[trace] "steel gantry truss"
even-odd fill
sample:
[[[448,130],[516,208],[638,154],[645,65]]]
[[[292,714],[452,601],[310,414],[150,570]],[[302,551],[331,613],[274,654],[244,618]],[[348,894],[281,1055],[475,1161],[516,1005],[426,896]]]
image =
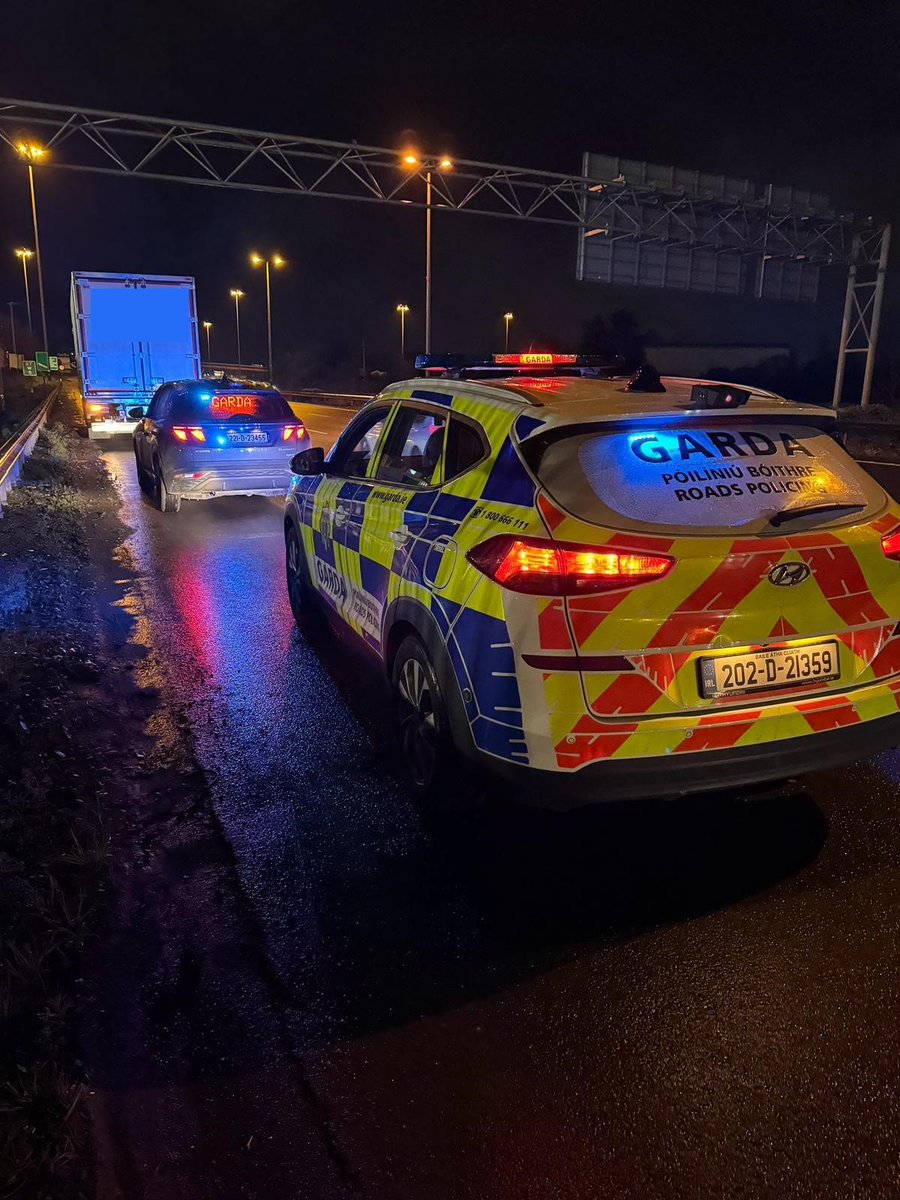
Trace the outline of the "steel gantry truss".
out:
[[[884,278],[884,262],[876,271],[870,301],[861,300],[865,272],[875,240],[886,259],[888,231],[862,224],[850,216],[808,211],[778,211],[762,200],[710,197],[654,186],[633,185],[621,177],[608,180],[453,158],[452,169],[440,170],[437,159],[424,157],[410,169],[395,149],[15,99],[0,99],[0,138],[14,151],[22,140],[39,138],[50,151],[47,167],[253,191],[426,207],[426,183],[430,175],[433,207],[482,215],[580,228],[582,235],[726,251],[766,261],[779,258],[822,265],[846,264],[851,272],[836,395],[841,396],[845,355],[865,348],[868,355],[863,401],[868,401]]]
[[[851,256],[841,333],[833,399],[834,408],[839,408],[843,395],[846,367],[850,354],[866,354],[860,406],[867,407],[870,401],[890,242],[891,229],[890,225],[858,232],[855,237]]]

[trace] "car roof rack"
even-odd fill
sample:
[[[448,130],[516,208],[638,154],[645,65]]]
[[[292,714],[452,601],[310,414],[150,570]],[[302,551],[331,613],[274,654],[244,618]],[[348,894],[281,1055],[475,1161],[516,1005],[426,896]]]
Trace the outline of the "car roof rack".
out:
[[[519,376],[565,376],[587,378],[610,378],[622,374],[624,366],[623,360],[615,357],[611,359],[600,355],[531,351],[516,354],[508,353],[477,356],[461,354],[421,354],[415,360],[416,371],[424,375],[455,379],[501,378]]]

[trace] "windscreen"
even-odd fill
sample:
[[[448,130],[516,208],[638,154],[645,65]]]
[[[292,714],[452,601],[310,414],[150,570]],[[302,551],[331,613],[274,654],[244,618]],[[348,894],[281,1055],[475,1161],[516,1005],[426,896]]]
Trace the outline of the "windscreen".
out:
[[[255,423],[264,422],[282,422],[294,420],[293,413],[283,396],[277,391],[239,393],[235,392],[193,391],[187,394],[176,396],[173,404],[172,419],[177,422]]]
[[[826,432],[812,427],[780,422],[678,427],[653,430],[575,433],[552,443],[542,456],[537,473],[548,490],[567,510],[600,524],[613,513],[643,525],[718,528],[773,525],[803,528],[812,520],[837,519],[858,513],[884,499],[878,489]]]

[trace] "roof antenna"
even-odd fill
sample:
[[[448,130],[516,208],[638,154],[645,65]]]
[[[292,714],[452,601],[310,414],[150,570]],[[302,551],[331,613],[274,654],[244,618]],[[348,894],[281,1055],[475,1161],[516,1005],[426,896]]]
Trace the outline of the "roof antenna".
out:
[[[662,384],[658,370],[647,363],[638,367],[625,386],[625,392],[644,393],[664,393],[666,389]]]

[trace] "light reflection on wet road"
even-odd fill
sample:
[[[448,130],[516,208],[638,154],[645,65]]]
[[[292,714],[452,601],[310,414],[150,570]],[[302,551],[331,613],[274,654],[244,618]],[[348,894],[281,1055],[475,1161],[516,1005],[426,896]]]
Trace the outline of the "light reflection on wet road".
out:
[[[900,982],[900,808],[897,755],[809,779],[808,784],[753,802],[706,800],[555,816],[495,809],[442,823],[422,819],[392,775],[383,696],[372,671],[326,632],[310,646],[293,627],[283,585],[281,502],[238,498],[194,505],[163,517],[138,492],[130,450],[110,449],[106,459],[117,476],[155,646],[168,665],[167,700],[186,712],[235,866],[281,991],[285,1022],[347,1165],[346,1194],[414,1200],[642,1197],[889,1195],[900,1148],[896,1068],[900,1053],[896,1003]],[[298,1162],[292,1191],[266,1190],[263,1173],[257,1195],[319,1197],[333,1192]],[[323,435],[334,433],[335,414],[309,410],[308,424]],[[291,1128],[274,1091],[262,1124]],[[241,1076],[206,1081],[241,1096]]]

